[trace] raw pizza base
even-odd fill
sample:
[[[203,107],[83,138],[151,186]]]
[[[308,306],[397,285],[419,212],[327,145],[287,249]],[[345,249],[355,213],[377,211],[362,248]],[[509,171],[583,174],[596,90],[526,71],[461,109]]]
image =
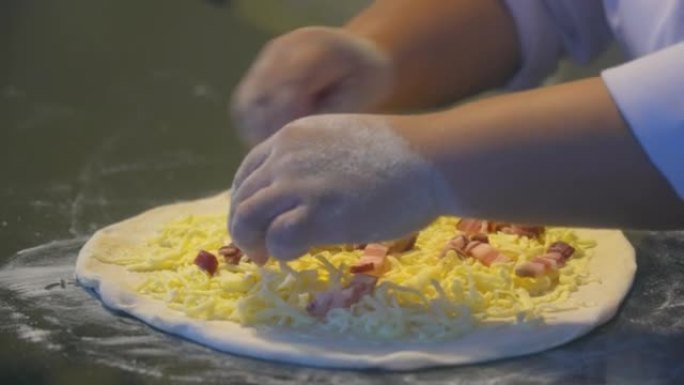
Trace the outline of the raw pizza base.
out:
[[[482,329],[454,339],[428,342],[372,341],[352,338],[338,334],[267,327],[244,327],[234,322],[197,320],[167,307],[166,303],[137,294],[133,288],[143,279],[143,273],[128,272],[123,266],[102,263],[94,258],[94,254],[117,253],[124,246],[140,243],[152,236],[167,222],[189,214],[215,214],[227,211],[229,204],[229,193],[224,193],[210,198],[158,207],[96,232],[79,253],[76,268],[76,275],[81,284],[95,291],[106,306],[129,314],[162,331],[177,335],[221,351],[263,359],[319,367],[357,369],[409,370],[434,366],[470,364],[539,352],[565,343],[587,333],[612,318],[630,287],[636,270],[635,251],[620,231],[575,229],[581,237],[596,240],[597,244],[589,268],[597,281],[580,287],[571,297],[573,300],[592,305],[546,315],[544,324],[539,326],[513,325]]]

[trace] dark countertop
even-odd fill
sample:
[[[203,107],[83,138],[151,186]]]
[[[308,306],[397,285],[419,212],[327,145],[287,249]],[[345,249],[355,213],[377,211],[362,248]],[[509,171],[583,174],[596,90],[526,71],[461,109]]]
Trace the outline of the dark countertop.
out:
[[[156,383],[305,384],[622,384],[684,384],[684,232],[628,232],[628,237],[637,250],[638,270],[635,285],[615,320],[580,340],[542,354],[476,366],[405,373],[370,373],[318,370],[268,363],[219,353],[158,332],[133,319],[111,313],[72,281],[76,252],[94,230],[160,204],[206,196],[227,188],[245,150],[240,146],[228,123],[226,106],[230,92],[262,43],[279,31],[316,20],[335,22],[353,7],[329,2],[303,1],[248,0],[228,2],[176,1],[9,0],[0,3],[0,177],[0,367],[0,384],[121,384]]]

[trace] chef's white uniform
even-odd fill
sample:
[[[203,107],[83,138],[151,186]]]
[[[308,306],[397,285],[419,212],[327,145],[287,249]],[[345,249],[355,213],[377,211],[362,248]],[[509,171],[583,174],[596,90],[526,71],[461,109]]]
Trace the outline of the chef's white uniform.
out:
[[[566,55],[581,63],[585,63],[601,52],[615,39],[632,61],[603,71],[602,77],[626,121],[650,158],[680,196],[684,200],[684,0],[504,0],[515,20],[522,50],[522,67],[508,85],[512,90],[535,86],[555,69],[559,58]]]

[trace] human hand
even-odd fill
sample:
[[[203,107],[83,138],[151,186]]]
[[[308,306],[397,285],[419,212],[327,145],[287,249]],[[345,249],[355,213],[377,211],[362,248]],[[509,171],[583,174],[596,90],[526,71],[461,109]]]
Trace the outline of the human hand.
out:
[[[351,243],[365,243],[398,238],[427,224],[439,214],[445,192],[445,185],[441,177],[430,164],[412,150],[406,140],[396,132],[389,117],[368,115],[336,114],[307,117],[292,122],[250,152],[240,166],[233,183],[229,229],[235,243],[257,263],[265,263],[269,254],[284,261],[301,256],[312,246]]]
[[[264,47],[252,66],[237,88],[233,96],[231,109],[233,118],[242,137],[253,146],[264,140],[290,121],[307,115],[336,112],[360,112],[370,109],[390,93],[392,75],[391,60],[369,41],[338,28],[316,27],[305,27],[286,34],[271,41]]]

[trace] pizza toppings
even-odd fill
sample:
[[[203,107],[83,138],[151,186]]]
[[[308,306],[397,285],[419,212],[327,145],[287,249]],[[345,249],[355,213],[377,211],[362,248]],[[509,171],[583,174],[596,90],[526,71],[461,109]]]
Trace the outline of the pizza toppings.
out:
[[[218,266],[218,261],[215,255],[211,253],[204,250],[200,250],[195,259],[194,262],[198,267],[208,273],[212,276],[216,273]]]
[[[224,257],[226,263],[233,265],[237,265],[240,261],[243,256],[243,252],[235,245],[231,242],[229,245],[223,246],[218,249],[218,254]]]
[[[306,309],[309,314],[318,318],[324,318],[331,309],[338,308],[347,308],[356,303],[366,294],[371,294],[379,277],[385,273],[389,268],[387,257],[389,253],[396,253],[403,252],[413,247],[417,237],[417,232],[395,241],[365,244],[364,253],[358,262],[350,266],[349,271],[354,274],[350,283],[344,288],[335,287],[328,291],[317,294],[314,299],[308,305]]]
[[[136,288],[137,292],[168,303],[169,307],[193,318],[213,320],[227,320],[250,326],[260,324],[305,327],[321,322],[323,330],[373,338],[396,338],[419,335],[426,340],[434,340],[462,333],[479,324],[502,319],[538,320],[540,307],[555,308],[586,279],[587,252],[593,245],[569,229],[548,228],[537,239],[507,234],[502,231],[491,232],[487,223],[487,232],[453,233],[459,218],[442,217],[420,232],[413,250],[407,241],[402,248],[386,242],[366,245],[362,252],[347,246],[333,246],[315,249],[298,259],[277,265],[272,260],[262,267],[247,263],[230,264],[238,253],[223,241],[231,236],[225,232],[225,215],[209,216],[186,216],[164,226],[156,237],[147,240],[143,249],[133,257],[111,257],[104,262],[125,265],[129,271],[146,271],[146,279]],[[548,251],[567,255],[568,249],[555,241],[561,241],[577,250],[566,264],[572,264],[572,269],[562,269],[556,261],[542,260],[533,267],[544,271],[557,265],[561,279],[522,279],[516,274],[515,266],[523,263],[495,263],[507,257],[514,261],[528,261]],[[444,245],[459,252],[460,257],[437,260],[439,249]],[[215,271],[211,267],[211,257],[197,255],[199,249],[211,251],[217,258]],[[223,263],[231,267],[224,270]]]
[[[468,218],[461,218],[457,224],[456,228],[464,233],[469,234],[486,233],[490,231],[490,221],[480,219]]]
[[[559,268],[563,267],[569,258],[574,254],[575,250],[573,247],[566,243],[561,241],[558,241],[551,244],[548,248],[546,253],[536,257],[530,261],[524,263],[517,267],[515,271],[518,276],[523,277],[538,277],[547,274],[557,272]]]
[[[543,226],[530,225],[512,224],[505,224],[500,227],[499,231],[508,234],[512,234],[526,237],[531,238],[538,238],[542,234],[544,230]]]
[[[375,269],[375,264],[372,262],[369,262],[365,263],[358,263],[350,267],[350,272],[354,274],[365,273],[369,272]]]
[[[485,234],[482,233],[478,233],[471,236],[470,239],[474,241],[477,241],[485,243],[489,243],[489,237]]]
[[[387,258],[388,254],[394,254],[404,252],[412,248],[415,244],[418,233],[413,233],[396,240],[377,243],[361,244],[355,244],[353,249],[362,249],[364,253],[358,262],[350,266],[350,273],[367,273],[373,275],[379,276],[387,270]]]
[[[387,259],[388,254],[403,252],[413,247],[417,237],[417,233],[413,233],[395,241],[365,244],[363,254],[358,262],[350,266],[349,271],[354,274],[349,284],[343,288],[338,287],[316,295],[313,301],[309,303],[306,309],[309,314],[318,318],[324,318],[331,309],[338,308],[347,308],[356,303],[366,294],[371,294],[379,277],[387,271],[389,267]]]
[[[442,258],[450,251],[455,251],[461,258],[466,256],[465,248],[469,242],[468,236],[461,234],[459,234],[448,241],[440,254],[440,258]]]
[[[486,266],[489,266],[493,263],[501,263],[508,262],[511,260],[501,253],[492,246],[487,243],[471,240],[468,244],[465,249],[466,255],[472,256]]]
[[[415,232],[399,239],[393,241],[383,242],[381,244],[388,247],[388,253],[391,254],[399,253],[407,251],[412,248],[413,248],[417,239],[418,234],[419,233]]]
[[[448,241],[441,254],[442,258],[448,251],[453,250],[462,258],[469,256],[476,259],[486,266],[490,266],[492,263],[507,262],[511,260],[501,253],[492,246],[488,244],[488,237],[484,234],[474,234],[469,238],[465,234],[460,234]]]
[[[376,276],[382,275],[388,269],[387,257],[390,247],[379,243],[372,243],[365,246],[363,255],[358,262],[350,267],[350,271],[353,273],[363,273]]]
[[[553,243],[548,247],[547,251],[550,253],[559,253],[563,257],[565,261],[571,257],[575,253],[575,248],[566,243],[561,241],[558,241]]]
[[[342,288],[336,287],[324,292],[317,294],[313,300],[307,305],[306,310],[311,316],[318,318],[324,318],[330,310],[337,308],[348,308],[359,301],[364,295],[371,294],[377,282],[377,277],[363,274],[355,274],[347,286]]]
[[[457,224],[457,229],[469,235],[500,232],[532,238],[538,238],[544,231],[544,226],[518,224],[494,221],[470,218],[461,218]]]

